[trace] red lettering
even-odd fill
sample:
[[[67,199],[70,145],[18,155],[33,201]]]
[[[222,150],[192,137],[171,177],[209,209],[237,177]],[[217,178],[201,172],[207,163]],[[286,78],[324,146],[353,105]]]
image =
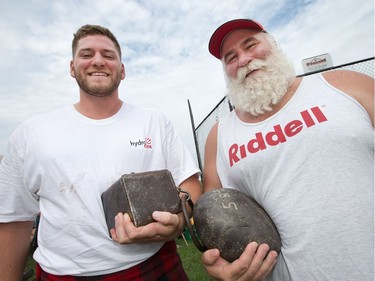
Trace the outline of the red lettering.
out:
[[[284,135],[280,125],[276,125],[275,127],[274,125],[274,131],[267,133],[265,138],[267,143],[272,146],[274,146],[280,143],[282,143],[286,141],[286,139]],[[277,138],[274,138],[275,137]]]
[[[246,146],[244,145],[233,144],[229,149],[229,163],[231,167],[242,159],[247,157],[247,153],[256,153],[267,148],[267,144],[270,146],[275,146],[279,144],[283,143],[287,141],[287,137],[292,137],[301,132],[305,124],[307,128],[315,125],[316,124],[312,116],[308,110],[305,110],[300,113],[303,120],[293,120],[286,124],[283,129],[282,129],[280,124],[273,126],[274,130],[266,133],[264,138],[262,132],[258,132],[255,134],[255,138],[249,140]],[[318,106],[310,108],[316,120],[320,123],[324,122],[328,120],[321,110]]]
[[[255,138],[255,139],[250,140],[247,145],[247,150],[251,153],[255,153],[266,148],[266,145],[263,138],[262,133],[258,132],[260,133],[256,133]]]
[[[311,109],[311,110],[319,123],[327,121],[327,118],[326,117],[320,109],[319,107],[314,107],[312,108]]]
[[[245,158],[246,156],[246,152],[245,145],[241,145],[240,148],[240,153],[241,159]]]
[[[290,122],[285,126],[284,131],[286,135],[286,136],[291,137],[295,135],[301,131],[303,127],[303,123],[299,120],[294,120]]]
[[[301,115],[303,119],[304,120],[307,127],[311,127],[311,126],[315,125],[315,123],[313,119],[311,117],[308,111],[306,110],[301,112]]]
[[[229,149],[229,160],[231,168],[236,162],[238,162],[240,159],[236,154],[238,150],[238,146],[237,144],[233,144]]]

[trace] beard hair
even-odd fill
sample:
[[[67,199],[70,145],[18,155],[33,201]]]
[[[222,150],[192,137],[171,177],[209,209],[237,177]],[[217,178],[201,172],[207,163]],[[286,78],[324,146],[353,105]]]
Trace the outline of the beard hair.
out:
[[[113,84],[109,87],[104,88],[102,87],[90,86],[85,82],[80,80],[76,80],[79,86],[83,91],[89,95],[97,97],[105,97],[110,95],[114,93],[114,92],[118,87],[120,83]]]
[[[79,87],[79,88],[89,95],[97,97],[105,97],[111,95],[119,87],[121,80],[121,72],[114,72],[113,75],[112,80],[110,84],[106,86],[100,85],[90,85],[86,78],[79,73],[78,72],[75,79]]]
[[[225,75],[227,86],[227,94],[232,105],[241,111],[247,112],[254,116],[257,116],[265,113],[271,111],[274,105],[278,104],[286,93],[288,88],[293,82],[295,78],[295,72],[293,66],[280,48],[276,45],[273,40],[271,41],[272,48],[269,54],[265,60],[254,59],[245,66],[240,68],[237,73],[237,78],[233,79]],[[245,76],[253,70],[258,70],[247,77]]]

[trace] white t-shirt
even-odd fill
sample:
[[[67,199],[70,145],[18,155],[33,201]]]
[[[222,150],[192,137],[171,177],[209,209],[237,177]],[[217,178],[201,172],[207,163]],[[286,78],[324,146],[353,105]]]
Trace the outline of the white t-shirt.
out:
[[[97,275],[111,273],[131,267],[147,259],[158,251],[164,243],[121,245],[115,242],[109,237],[101,201],[101,194],[123,174],[164,169],[170,170],[177,186],[190,176],[199,172],[194,160],[178,136],[170,121],[162,114],[155,111],[142,109],[125,103],[119,112],[112,117],[100,120],[90,119],[78,113],[73,106],[55,112],[30,119],[19,126],[10,138],[8,147],[0,167],[0,196],[2,200],[0,207],[0,222],[25,221],[34,220],[39,211],[41,212],[38,241],[39,247],[34,254],[34,258],[44,270],[53,274],[80,275]]]

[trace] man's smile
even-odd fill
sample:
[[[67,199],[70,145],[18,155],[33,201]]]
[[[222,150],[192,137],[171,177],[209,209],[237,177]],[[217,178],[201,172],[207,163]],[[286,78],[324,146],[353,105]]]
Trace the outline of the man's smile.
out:
[[[94,73],[89,73],[89,76],[96,76],[97,77],[102,76],[106,77],[109,76],[107,73],[99,72],[92,72]]]

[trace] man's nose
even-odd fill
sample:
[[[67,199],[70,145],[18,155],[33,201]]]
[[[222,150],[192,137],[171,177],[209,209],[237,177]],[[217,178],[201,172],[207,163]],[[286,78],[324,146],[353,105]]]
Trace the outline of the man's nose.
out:
[[[238,63],[240,68],[241,67],[245,66],[250,62],[251,62],[253,58],[249,53],[243,52],[239,54],[239,58]]]
[[[103,66],[105,63],[104,59],[100,53],[96,53],[93,58],[92,63],[94,65]]]

